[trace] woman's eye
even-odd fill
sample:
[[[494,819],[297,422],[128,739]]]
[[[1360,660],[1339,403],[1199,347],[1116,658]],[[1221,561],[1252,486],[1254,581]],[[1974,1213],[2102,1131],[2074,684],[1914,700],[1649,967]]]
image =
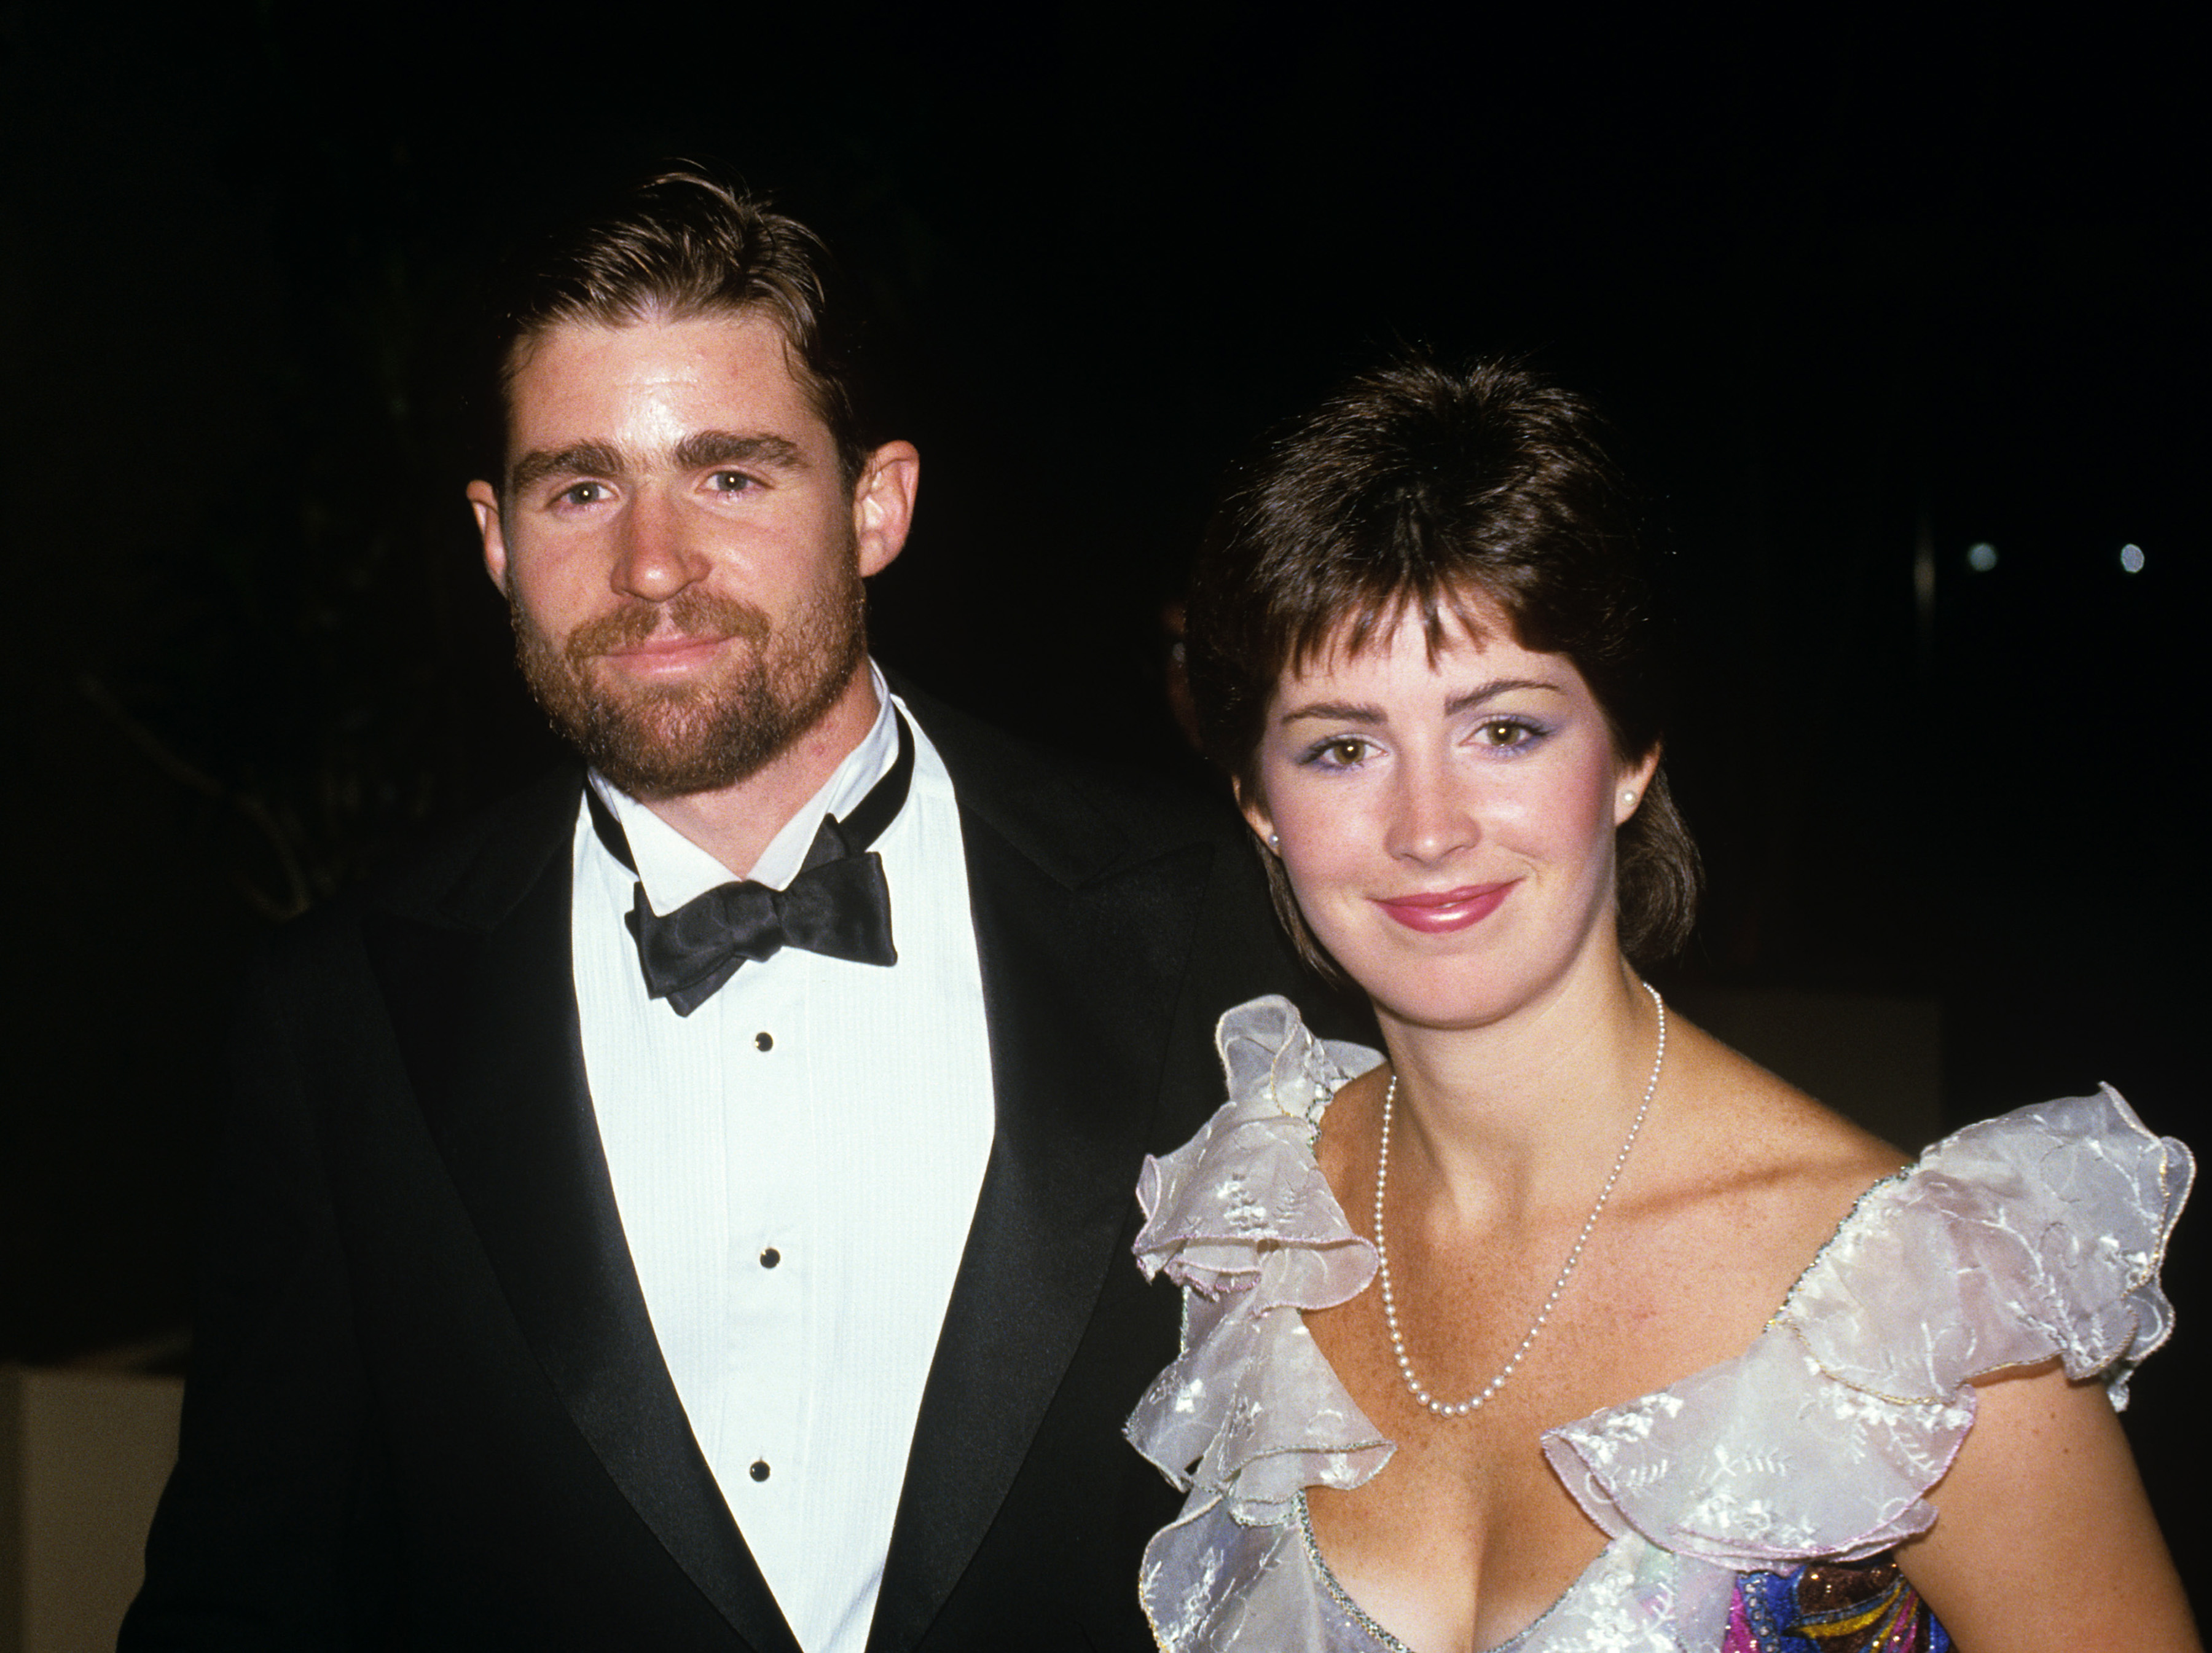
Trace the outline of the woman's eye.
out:
[[[1309,760],[1327,768],[1344,768],[1356,765],[1368,755],[1369,744],[1365,740],[1355,738],[1345,738],[1327,742],[1315,748]]]
[[[1511,747],[1527,744],[1535,738],[1537,732],[1527,725],[1509,720],[1493,720],[1482,725],[1478,732],[1484,744],[1495,747]]]

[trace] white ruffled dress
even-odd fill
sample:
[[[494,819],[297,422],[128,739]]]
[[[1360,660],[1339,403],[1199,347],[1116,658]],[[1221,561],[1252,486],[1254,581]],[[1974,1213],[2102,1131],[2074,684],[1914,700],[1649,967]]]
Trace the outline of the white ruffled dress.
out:
[[[1942,1475],[1974,1419],[1973,1376],[2057,1354],[2074,1379],[2101,1375],[2118,1408],[2132,1368],[2169,1335],[2172,1312],[2156,1280],[2166,1236],[2188,1191],[2194,1164],[2180,1142],[2152,1135],[2111,1089],[2036,1106],[1960,1130],[1865,1194],[1744,1354],[1543,1437],[1552,1468],[1612,1542],[1555,1605],[1508,1645],[1519,1653],[1722,1649],[1740,1576],[1876,1556],[1932,1524],[1924,1494]],[[1323,1564],[1305,1518],[1306,1487],[1357,1487],[1381,1471],[1395,1448],[1360,1412],[1309,1335],[1300,1311],[1345,1303],[1366,1288],[1376,1268],[1372,1246],[1352,1231],[1314,1158],[1317,1125],[1337,1087],[1380,1062],[1368,1048],[1315,1039],[1288,1000],[1270,996],[1230,1011],[1217,1031],[1231,1098],[1188,1144],[1145,1165],[1138,1194],[1148,1220],[1135,1249],[1148,1278],[1164,1270],[1184,1291],[1183,1352],[1157,1380],[1127,1423],[1129,1439],[1188,1496],[1180,1516],[1147,1546],[1139,1589],[1158,1641],[1172,1653],[1234,1649],[1370,1653],[1399,1645],[1345,1595]]]

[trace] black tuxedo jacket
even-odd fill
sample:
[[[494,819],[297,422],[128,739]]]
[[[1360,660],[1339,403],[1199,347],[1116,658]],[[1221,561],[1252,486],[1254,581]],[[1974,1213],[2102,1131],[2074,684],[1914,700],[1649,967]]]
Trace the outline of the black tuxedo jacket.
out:
[[[570,965],[570,853],[581,774],[569,772],[514,800],[398,875],[278,934],[253,987],[238,1046],[238,1103],[218,1164],[180,1459],[149,1541],[147,1583],[125,1627],[124,1649],[383,1647],[796,1650],[696,1445],[657,1347],[620,1226],[586,1087]],[[916,708],[956,781],[988,1010],[997,1125],[988,1170],[921,1410],[869,1650],[1149,1648],[1134,1584],[1140,1547],[1178,1498],[1121,1438],[1119,1424],[1176,1344],[1175,1294],[1143,1285],[1130,1257],[1140,1158],[1182,1141],[1221,1098],[1210,1028],[1224,1006],[1263,990],[1315,995],[1286,953],[1228,811],[1104,785],[948,712]]]

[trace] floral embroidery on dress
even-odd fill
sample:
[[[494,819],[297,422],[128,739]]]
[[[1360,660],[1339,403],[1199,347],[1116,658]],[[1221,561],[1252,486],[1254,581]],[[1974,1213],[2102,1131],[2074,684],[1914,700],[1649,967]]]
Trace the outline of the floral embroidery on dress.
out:
[[[1941,1477],[1973,1421],[1972,1376],[2058,1354],[2076,1379],[2101,1374],[2116,1406],[2124,1405],[2127,1375],[2171,1333],[2172,1314],[2156,1273],[2194,1170],[2185,1147],[2151,1134],[2111,1089],[1967,1127],[1863,1197],[1749,1348],[1733,1359],[1545,1435],[1541,1445],[1556,1474],[1613,1541],[1552,1608],[1507,1645],[1516,1653],[1941,1653],[1948,1641],[1888,1553],[1934,1520],[1923,1495]],[[1267,997],[1231,1010],[1217,1029],[1230,1099],[1188,1145],[1145,1165],[1138,1194],[1147,1219],[1135,1249],[1148,1279],[1166,1273],[1185,1296],[1184,1346],[1129,1419],[1128,1437],[1187,1497],[1182,1513],[1147,1546],[1139,1587],[1158,1642],[1173,1653],[1249,1650],[1386,1653],[1395,1644],[1342,1593],[1301,1526],[1305,1488],[1359,1486],[1383,1468],[1394,1449],[1346,1393],[1305,1329],[1302,1311],[1350,1301],[1375,1275],[1374,1250],[1347,1224],[1313,1157],[1316,1126],[1336,1088],[1380,1062],[1372,1050],[1314,1039],[1287,1000]]]

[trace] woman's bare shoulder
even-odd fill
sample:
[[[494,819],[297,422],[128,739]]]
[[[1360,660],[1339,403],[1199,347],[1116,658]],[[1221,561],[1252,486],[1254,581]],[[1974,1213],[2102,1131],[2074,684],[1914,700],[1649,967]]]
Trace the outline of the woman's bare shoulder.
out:
[[[1694,1284],[1699,1302],[1735,1305],[1714,1334],[1723,1348],[1757,1330],[1869,1190],[1910,1162],[1897,1148],[1692,1025],[1670,1024],[1668,1054],[1674,1104],[1650,1132],[1656,1162],[1636,1207],[1644,1239]]]
[[[1669,1063],[1678,1060],[1685,1141],[1706,1151],[1717,1181],[1771,1188],[1797,1199],[1810,1198],[1823,1188],[1854,1200],[1868,1186],[1911,1162],[1909,1155],[1693,1025],[1679,1023],[1670,1032]]]

